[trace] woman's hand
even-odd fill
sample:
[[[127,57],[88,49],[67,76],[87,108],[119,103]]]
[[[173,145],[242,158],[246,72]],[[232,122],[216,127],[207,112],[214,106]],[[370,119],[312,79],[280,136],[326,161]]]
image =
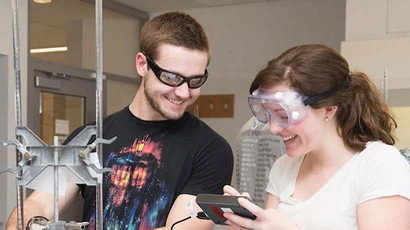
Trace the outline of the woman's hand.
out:
[[[245,192],[241,194],[233,187],[229,185],[225,185],[223,189],[224,193],[224,195],[231,196],[245,196],[250,198],[250,197],[249,193]],[[244,229],[238,225],[234,224],[230,224],[230,226],[222,225],[221,225],[224,230],[237,230]]]
[[[225,185],[224,188],[224,195],[231,196],[241,196],[241,194],[233,187],[229,185]],[[246,195],[249,197],[249,194]]]
[[[250,198],[250,197],[249,193],[245,192],[241,194],[233,187],[229,185],[226,185],[223,187],[224,195],[237,196],[245,196],[249,198]]]
[[[280,212],[274,209],[269,209],[265,210],[252,203],[252,202],[244,198],[239,198],[238,200],[239,204],[257,216],[258,217],[254,220],[242,217],[232,213],[224,213],[224,217],[228,219],[227,223],[231,226],[229,227],[223,226],[223,229],[228,230],[251,229],[262,230],[273,230],[271,229],[280,230],[298,230],[298,225],[291,220],[291,219]],[[233,190],[228,192],[234,192]]]

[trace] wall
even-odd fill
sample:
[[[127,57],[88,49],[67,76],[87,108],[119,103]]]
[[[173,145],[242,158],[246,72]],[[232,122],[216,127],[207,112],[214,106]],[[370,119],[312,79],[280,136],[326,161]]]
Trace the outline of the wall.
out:
[[[410,62],[410,36],[406,37],[373,40],[349,41],[342,42],[342,54],[349,62],[351,70],[363,71],[371,78],[378,88],[382,88],[381,83],[384,77],[385,72],[387,73],[388,81],[388,88],[391,89],[410,88],[410,72],[407,67]]]
[[[408,11],[410,7],[410,1],[406,0],[346,0],[346,41],[372,40],[408,36],[410,35],[410,15]]]
[[[129,77],[136,78],[135,63],[135,57],[139,49],[139,45],[138,41],[139,35],[139,21],[134,19],[118,18],[104,18],[103,23],[103,71],[106,72]],[[91,20],[82,20],[82,41],[81,45],[82,49],[82,67],[88,69],[96,69],[96,52],[95,19]]]
[[[137,78],[135,67],[135,57],[139,50],[139,21],[134,19],[118,18],[104,18],[103,23],[103,71],[131,78]],[[138,84],[113,80],[107,80],[107,115],[119,110],[130,104],[135,94]],[[82,37],[81,41],[82,53],[82,68],[92,69],[96,69],[95,20],[82,20]]]
[[[208,118],[203,120],[226,138],[234,149],[236,136],[240,129],[252,115],[247,103],[248,90],[251,82],[263,65],[273,58],[292,46],[307,43],[324,43],[340,51],[340,44],[345,36],[345,2],[340,0],[305,0],[303,1],[279,1],[201,9],[196,9],[185,11],[198,19],[203,26],[209,38],[211,46],[211,62],[209,68],[209,79],[202,89],[202,94],[235,94],[235,105],[234,118]],[[155,16],[157,13],[150,16]]]
[[[410,14],[407,12],[410,6],[410,1],[406,0],[358,0],[352,1],[348,0],[346,4],[346,38],[342,45],[341,54],[349,61],[352,70],[357,70],[362,71],[368,74],[376,85],[380,88],[383,77],[387,69],[388,83],[388,89],[410,88],[410,73],[406,67],[410,60],[410,23]]]
[[[397,118],[396,120],[398,127],[395,132],[395,135],[399,138],[398,142],[395,146],[399,149],[401,149],[410,148],[410,135],[408,135],[410,128],[410,119],[408,119],[410,112],[410,107],[408,106],[406,107],[392,107],[392,110],[394,114]]]
[[[0,83],[1,91],[0,103],[3,107],[0,116],[0,139],[5,141],[15,139],[15,98],[14,94],[15,88],[14,62],[13,51],[12,15],[10,1],[8,0],[0,0],[0,62],[1,68],[0,72],[1,78]],[[28,1],[18,1],[19,6],[20,48],[21,55],[20,64],[21,73],[22,97],[23,125],[25,124],[26,118],[26,91],[27,61],[27,25],[28,18],[27,7]],[[0,192],[1,201],[0,206],[0,222],[5,222],[9,214],[16,205],[16,191],[15,182],[16,174],[5,173],[0,175],[0,182],[2,185]],[[16,151],[14,146],[7,148],[0,145],[0,162],[5,162],[8,167],[15,167],[15,153]],[[4,224],[0,224],[0,229],[4,229]]]
[[[126,106],[130,104],[133,99],[138,88],[138,85],[114,80],[107,80],[107,114],[111,114],[122,109]]]
[[[4,87],[8,85],[8,56],[0,55],[0,85]],[[0,110],[0,118],[2,118],[0,122],[0,140],[7,140],[8,136],[8,129],[7,124],[8,110]],[[6,155],[7,149],[1,146],[0,153],[0,169],[7,167],[7,157]],[[1,104],[6,105],[9,97],[7,90],[0,90],[0,100]],[[6,208],[0,208],[0,228],[2,228],[2,222],[4,222],[6,218],[7,212]],[[7,184],[7,174],[2,174],[4,175],[0,175],[0,184]],[[7,197],[7,189],[0,189],[0,197]],[[0,199],[0,207],[6,207],[7,205],[6,199]]]

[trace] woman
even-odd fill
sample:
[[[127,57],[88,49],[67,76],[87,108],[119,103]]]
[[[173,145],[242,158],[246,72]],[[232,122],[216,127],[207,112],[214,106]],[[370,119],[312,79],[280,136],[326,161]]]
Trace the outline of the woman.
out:
[[[390,114],[388,106],[375,87],[364,73],[359,72],[351,73],[347,61],[331,48],[323,45],[303,45],[291,48],[278,57],[270,61],[266,67],[258,73],[250,88],[249,105],[255,116],[262,122],[269,122],[271,132],[280,134],[286,146],[286,154],[277,160],[271,169],[269,182],[267,187],[268,197],[265,210],[244,199],[239,199],[240,204],[251,211],[258,217],[254,220],[243,218],[231,213],[224,214],[231,226],[224,229],[315,230],[388,230],[410,230],[410,166],[395,147],[393,133],[396,123]],[[227,195],[240,195],[232,186],[225,186],[224,190]]]

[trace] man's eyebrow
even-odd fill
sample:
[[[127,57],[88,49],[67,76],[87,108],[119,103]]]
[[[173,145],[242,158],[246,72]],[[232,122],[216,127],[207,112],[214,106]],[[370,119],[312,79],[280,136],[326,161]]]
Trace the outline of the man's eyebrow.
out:
[[[205,75],[205,71],[204,70],[204,74],[200,75],[186,76],[182,74],[179,74],[181,73],[175,71],[171,71],[163,69],[164,71],[170,73],[174,74],[178,76],[189,78],[199,78],[204,76]]]

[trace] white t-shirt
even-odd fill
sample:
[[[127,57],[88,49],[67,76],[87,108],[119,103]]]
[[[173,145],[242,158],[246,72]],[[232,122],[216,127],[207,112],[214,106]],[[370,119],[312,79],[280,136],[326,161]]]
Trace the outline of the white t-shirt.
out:
[[[320,190],[307,200],[303,202],[291,197],[293,193],[296,180],[303,157],[291,158],[285,154],[276,161],[270,172],[270,179],[266,191],[271,194],[279,198],[280,202],[277,209],[288,216],[296,223],[308,230],[358,230],[357,213],[357,208],[360,203],[372,199],[385,196],[400,195],[410,199],[410,165],[395,147],[379,142],[369,142],[364,150],[360,153],[354,155]]]

